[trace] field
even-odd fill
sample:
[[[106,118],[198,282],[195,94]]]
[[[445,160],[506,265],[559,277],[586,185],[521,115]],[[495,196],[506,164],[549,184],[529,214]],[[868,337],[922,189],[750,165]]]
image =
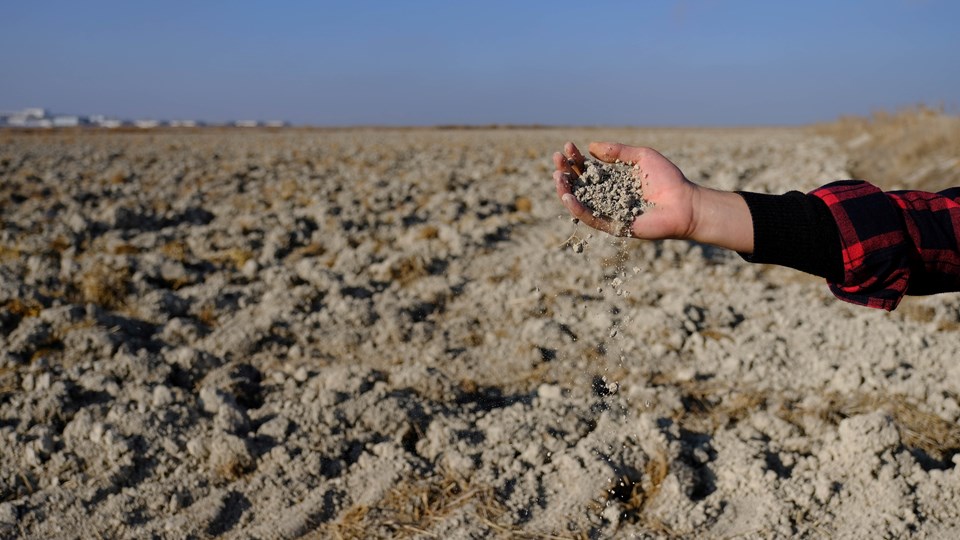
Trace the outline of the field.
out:
[[[941,189],[960,179],[958,119],[923,110],[806,128],[694,129],[457,129],[225,130],[0,132],[0,538],[525,538],[954,537],[960,534],[960,397],[960,296],[909,298],[893,313],[862,309],[833,299],[822,280],[782,268],[749,264],[733,253],[680,241],[647,242],[615,240],[572,223],[554,194],[549,156],[566,141],[610,140],[653,146],[675,161],[691,180],[713,187],[774,193],[809,190],[832,180],[866,175],[883,188]],[[582,254],[570,249],[571,237],[586,244]]]

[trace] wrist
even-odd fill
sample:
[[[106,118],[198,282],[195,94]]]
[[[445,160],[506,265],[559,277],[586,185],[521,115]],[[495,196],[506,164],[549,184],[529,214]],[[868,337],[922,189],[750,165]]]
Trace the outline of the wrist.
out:
[[[690,238],[695,241],[716,246],[746,254],[752,253],[754,248],[754,238],[752,217],[745,201],[739,194],[697,186],[694,195],[694,227]]]

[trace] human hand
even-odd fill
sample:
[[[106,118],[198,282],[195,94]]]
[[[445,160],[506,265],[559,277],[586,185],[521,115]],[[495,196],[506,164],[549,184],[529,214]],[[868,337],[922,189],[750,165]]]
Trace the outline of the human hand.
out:
[[[571,179],[584,169],[584,158],[576,146],[568,142],[564,148],[564,153],[556,153],[553,158],[556,169],[554,177],[558,194],[571,214],[587,225],[614,235],[624,235],[647,239],[680,238],[690,238],[693,233],[695,221],[694,208],[698,186],[688,181],[674,164],[655,150],[648,148],[627,146],[614,143],[591,143],[589,149],[594,158],[607,162],[621,162],[636,166],[636,172],[639,176],[643,198],[652,205],[624,229],[618,224],[604,217],[596,216],[572,194]]]
[[[589,226],[613,235],[624,235],[651,240],[672,238],[677,239],[690,239],[746,253],[753,251],[752,219],[742,197],[734,193],[717,191],[699,186],[686,179],[678,167],[658,152],[650,148],[628,146],[616,143],[590,143],[589,150],[594,157],[605,162],[621,161],[636,166],[641,183],[642,197],[651,205],[625,228],[602,216],[597,216],[574,197],[570,181],[584,169],[584,157],[574,144],[567,142],[563,153],[555,152],[553,159],[556,170],[553,175],[557,191],[564,205],[573,216]]]

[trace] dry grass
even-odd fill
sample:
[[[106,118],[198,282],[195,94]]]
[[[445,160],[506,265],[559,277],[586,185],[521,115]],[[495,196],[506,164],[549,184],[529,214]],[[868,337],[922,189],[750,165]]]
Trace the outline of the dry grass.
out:
[[[469,512],[469,521],[484,523],[490,537],[525,539],[568,539],[573,537],[547,533],[527,532],[502,523],[502,518],[507,512],[491,487],[477,485],[448,471],[442,471],[431,477],[423,479],[413,478],[401,482],[387,493],[375,506],[356,505],[345,510],[336,521],[326,524],[312,533],[306,538],[364,539],[386,534],[391,538],[442,538],[441,534],[433,532],[434,528],[457,511]]]
[[[119,269],[114,269],[104,265],[97,265],[82,274],[76,284],[78,288],[82,302],[95,304],[110,310],[119,310],[125,306],[127,293],[131,285],[131,277],[129,269],[125,268]]]
[[[22,300],[18,298],[14,298],[4,303],[4,307],[10,312],[20,317],[37,317],[44,307],[40,303],[33,299]]]
[[[227,264],[232,264],[235,269],[241,269],[247,261],[253,259],[256,255],[252,250],[234,247],[215,254],[209,257],[209,262],[220,265]]]
[[[11,394],[20,390],[21,386],[20,377],[15,366],[5,366],[0,368],[0,399],[4,399],[7,394]]]
[[[210,303],[205,303],[199,309],[196,316],[199,321],[209,328],[215,328],[218,324],[218,319],[215,307]]]
[[[126,243],[115,245],[111,252],[116,255],[136,255],[140,253],[141,249],[136,246]]]
[[[50,241],[49,245],[49,249],[55,252],[60,253],[64,252],[67,249],[73,245],[67,238],[62,235],[59,235]]]
[[[161,246],[160,251],[164,256],[174,261],[183,262],[185,261],[190,251],[188,246],[184,240],[173,240]]]
[[[531,212],[533,208],[533,204],[530,198],[521,196],[515,199],[514,206],[517,212],[527,213]]]
[[[938,191],[960,184],[960,117],[945,114],[942,109],[919,106],[892,113],[879,112],[870,117],[844,117],[834,122],[815,125],[812,129],[818,134],[832,136],[846,146],[851,156],[850,171],[854,178],[867,180],[886,189],[919,189],[929,191]]]
[[[419,239],[426,240],[438,238],[439,234],[438,228],[432,225],[426,225],[419,230],[417,235]]]
[[[18,248],[0,244],[0,260],[17,260],[22,256],[23,252]]]
[[[669,472],[669,462],[666,452],[662,450],[652,457],[643,467],[643,477],[637,480],[632,479],[625,475],[618,479],[608,492],[612,496],[622,502],[623,519],[631,523],[638,523],[648,530],[656,533],[662,537],[677,537],[676,533],[664,523],[646,511],[647,505],[656,498],[662,484]]]
[[[404,257],[388,268],[387,273],[388,280],[399,282],[401,286],[406,286],[423,277],[429,275],[429,271],[427,263],[422,257],[415,255]]]
[[[667,376],[657,375],[652,382],[658,385],[671,385],[679,387],[686,408],[674,418],[681,426],[692,431],[711,433],[724,426],[733,424],[760,410],[769,410],[781,419],[803,427],[803,417],[811,415],[836,426],[844,418],[879,410],[887,412],[894,421],[905,447],[921,450],[936,460],[944,461],[960,451],[960,426],[946,420],[931,412],[925,410],[918,404],[903,395],[866,393],[848,394],[831,393],[821,396],[820,406],[813,408],[801,408],[796,406],[798,399],[786,399],[780,394],[746,388],[735,388],[710,381],[671,381]]]
[[[118,185],[126,183],[129,181],[130,177],[126,174],[118,170],[108,177],[108,182],[113,185]]]
[[[291,253],[288,258],[290,262],[295,262],[305,258],[323,256],[327,251],[326,247],[320,243],[313,242],[306,245],[295,248]]]
[[[806,412],[816,414],[821,418],[832,423],[837,423],[844,418],[879,410],[887,412],[892,418],[899,432],[904,446],[921,450],[935,459],[943,461],[960,451],[960,427],[930,412],[922,410],[918,405],[902,395],[862,394],[849,395],[834,393],[825,396],[822,407]]]
[[[651,378],[652,384],[660,386],[674,386],[680,390],[686,408],[672,419],[688,430],[712,433],[721,427],[738,422],[757,410],[761,410],[767,406],[768,397],[765,393],[746,389],[736,389],[718,382],[691,380],[677,381],[667,374],[657,374]]]

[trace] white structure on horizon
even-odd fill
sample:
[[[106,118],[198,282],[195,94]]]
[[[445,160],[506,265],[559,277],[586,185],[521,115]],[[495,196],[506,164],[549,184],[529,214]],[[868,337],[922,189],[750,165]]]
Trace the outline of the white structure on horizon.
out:
[[[100,114],[87,116],[67,114],[53,114],[43,108],[26,108],[18,111],[8,112],[0,112],[0,127],[27,128],[66,128],[86,126],[93,126],[109,128],[114,128],[130,124],[129,122],[119,120]]]
[[[134,122],[135,126],[142,129],[152,129],[160,126],[163,124],[159,121],[150,119],[143,120],[138,120]]]
[[[77,127],[87,123],[85,118],[74,115],[61,115],[52,117],[52,127]]]
[[[205,122],[189,119],[181,119],[168,122],[163,120],[147,119],[131,120],[121,120],[100,114],[86,116],[66,114],[51,114],[47,109],[34,107],[16,111],[0,112],[0,128],[6,127],[17,128],[67,128],[87,126],[106,128],[117,128],[125,126],[133,126],[143,129],[151,129],[164,126],[183,128],[192,128],[208,126],[232,126],[244,128],[254,128],[259,127],[280,128],[290,126],[289,122],[277,120],[266,121],[250,120],[241,120],[219,124],[209,124]]]
[[[28,108],[17,112],[9,113],[5,116],[3,124],[14,127],[53,127],[52,119],[48,117],[46,110],[41,108]]]

